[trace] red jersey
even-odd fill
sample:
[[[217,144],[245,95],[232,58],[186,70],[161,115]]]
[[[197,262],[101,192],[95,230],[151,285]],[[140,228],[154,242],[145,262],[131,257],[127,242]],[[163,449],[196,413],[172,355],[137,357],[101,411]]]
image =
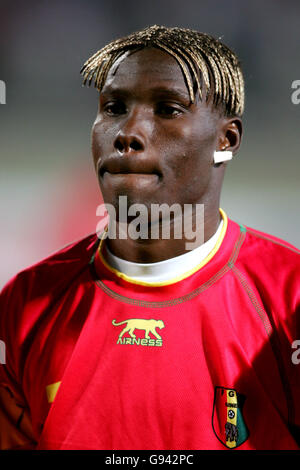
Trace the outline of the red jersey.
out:
[[[300,301],[299,251],[291,245],[277,238],[237,224],[225,217],[222,232],[214,250],[195,270],[186,276],[153,286],[138,282],[107,266],[99,250],[99,240],[95,234],[73,244],[17,275],[2,291],[0,309],[0,338],[6,345],[6,364],[0,365],[0,439],[2,448],[25,446],[40,449],[145,449],[171,450],[196,449],[298,449],[297,432],[300,427],[300,365],[292,360],[294,340],[300,339],[299,323]]]

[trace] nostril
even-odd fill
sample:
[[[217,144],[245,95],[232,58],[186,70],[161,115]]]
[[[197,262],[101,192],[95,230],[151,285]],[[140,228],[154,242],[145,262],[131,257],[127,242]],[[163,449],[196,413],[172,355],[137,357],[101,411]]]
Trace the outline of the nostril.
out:
[[[121,153],[126,153],[130,151],[142,151],[144,147],[143,146],[142,141],[141,143],[138,139],[131,137],[126,138],[128,137],[118,136],[120,137],[117,137],[114,143],[114,147]]]
[[[142,145],[136,140],[135,140],[131,142],[130,145],[131,148],[136,151],[142,150]]]
[[[124,146],[120,140],[121,139],[117,139],[115,143],[115,148],[120,151],[123,151],[124,150]]]

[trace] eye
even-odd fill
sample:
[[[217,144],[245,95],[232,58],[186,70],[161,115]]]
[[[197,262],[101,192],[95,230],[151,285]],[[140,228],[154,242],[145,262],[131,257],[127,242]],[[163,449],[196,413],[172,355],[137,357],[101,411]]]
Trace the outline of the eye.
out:
[[[165,117],[171,118],[179,115],[182,114],[183,111],[177,106],[173,104],[161,103],[159,103],[157,107],[157,113]]]
[[[124,104],[120,101],[116,101],[114,102],[110,102],[104,105],[103,110],[104,108],[105,113],[111,116],[115,116],[118,115],[123,114],[126,112],[126,108]]]

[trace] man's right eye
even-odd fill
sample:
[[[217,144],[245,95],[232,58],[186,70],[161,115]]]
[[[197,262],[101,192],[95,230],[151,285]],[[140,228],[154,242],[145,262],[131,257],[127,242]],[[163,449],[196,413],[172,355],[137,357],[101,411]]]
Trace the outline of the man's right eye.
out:
[[[109,102],[111,103],[107,103],[104,107],[104,111],[109,115],[115,115],[124,114],[126,111],[125,105],[123,103],[119,102]]]

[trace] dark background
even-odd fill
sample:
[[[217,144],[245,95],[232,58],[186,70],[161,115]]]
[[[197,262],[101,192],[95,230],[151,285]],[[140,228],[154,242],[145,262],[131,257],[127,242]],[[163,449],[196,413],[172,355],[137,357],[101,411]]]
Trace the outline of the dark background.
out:
[[[153,24],[194,28],[221,38],[227,45],[235,50],[242,62],[246,84],[246,109],[244,117],[244,136],[240,152],[228,166],[224,184],[221,207],[235,220],[280,237],[299,247],[300,232],[299,209],[299,140],[300,106],[291,103],[292,82],[300,78],[300,1],[260,0],[183,0],[137,1],[108,0],[30,1],[0,1],[0,79],[6,83],[6,104],[0,104],[1,154],[0,193],[1,204],[0,275],[0,287],[19,270],[49,254],[62,246],[95,230],[97,222],[96,207],[101,201],[90,153],[90,129],[97,109],[97,93],[95,89],[83,88],[79,69],[88,57],[113,39]]]

